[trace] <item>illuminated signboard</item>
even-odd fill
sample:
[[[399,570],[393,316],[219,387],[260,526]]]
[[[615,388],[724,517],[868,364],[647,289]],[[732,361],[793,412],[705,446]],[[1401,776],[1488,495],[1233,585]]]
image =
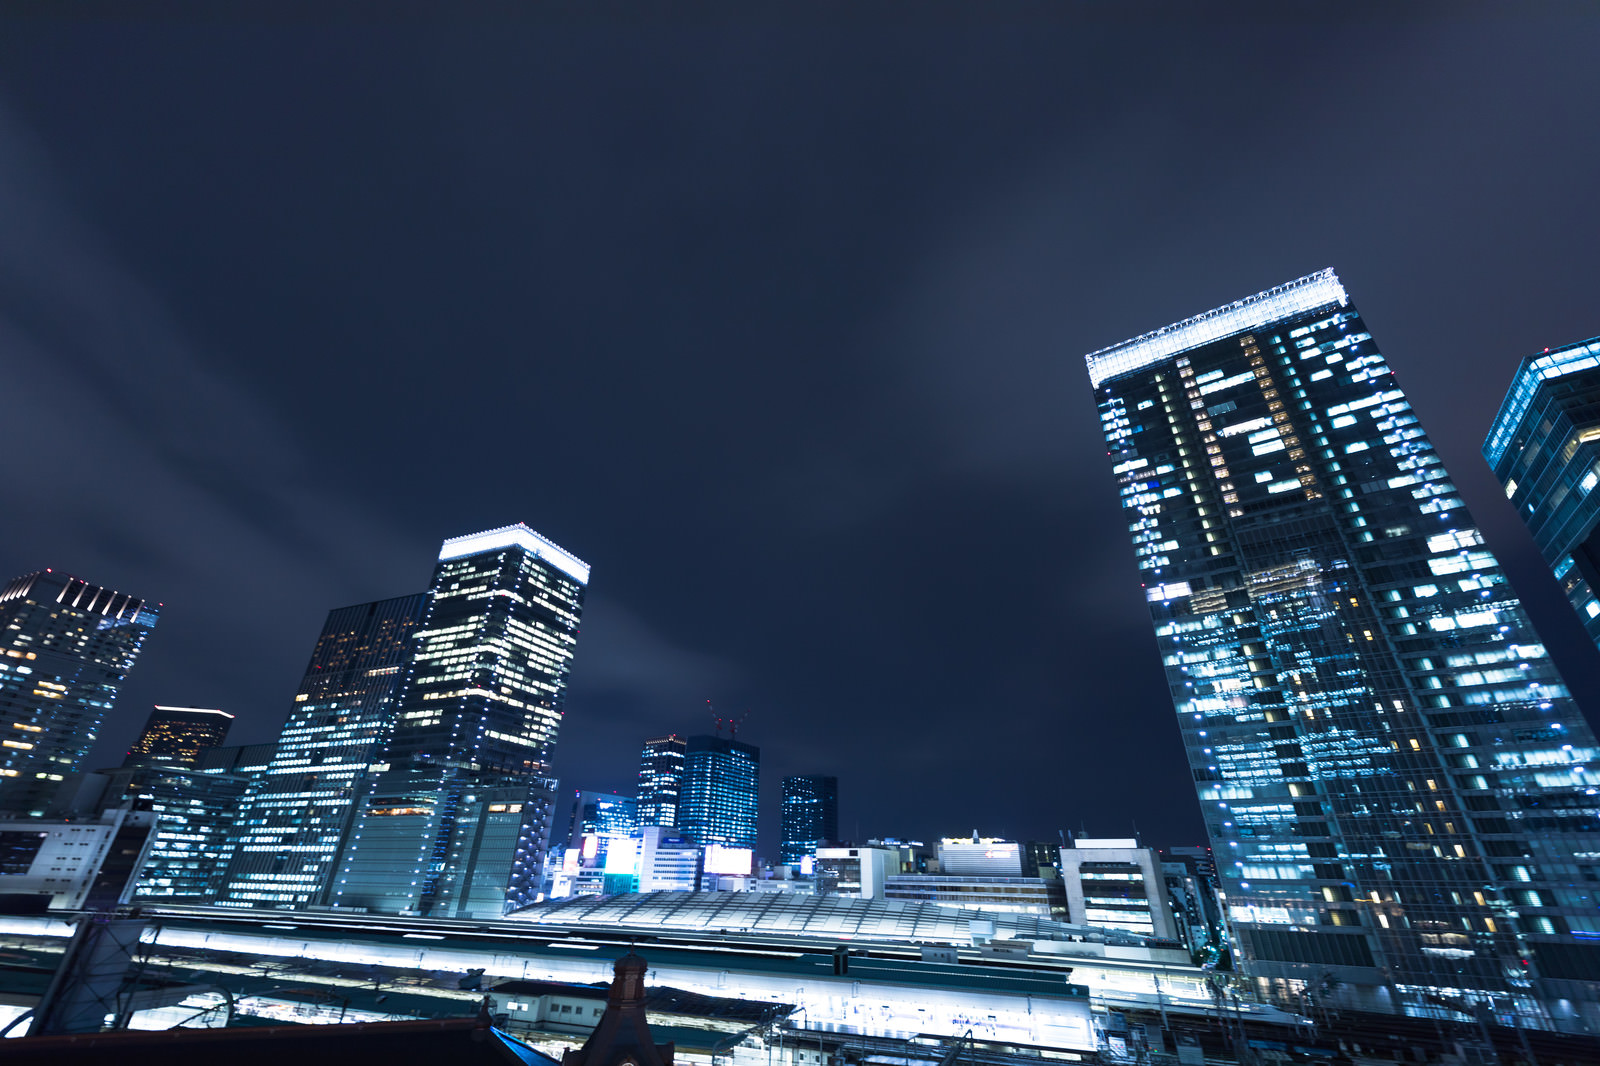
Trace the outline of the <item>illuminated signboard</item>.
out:
[[[712,844],[705,847],[704,873],[738,876],[750,876],[753,865],[753,849],[741,848]]]

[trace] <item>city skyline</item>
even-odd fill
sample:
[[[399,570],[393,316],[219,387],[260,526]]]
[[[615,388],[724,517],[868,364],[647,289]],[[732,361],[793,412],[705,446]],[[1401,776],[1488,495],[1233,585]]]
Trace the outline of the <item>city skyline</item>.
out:
[[[935,25],[861,21],[855,33],[772,36],[750,21],[669,32],[499,23],[387,25],[360,42],[340,28],[127,27],[118,38],[42,15],[0,33],[1,352],[13,407],[0,429],[15,520],[0,547],[6,577],[54,566],[167,605],[87,764],[116,765],[152,704],[226,708],[239,744],[277,738],[328,610],[416,592],[443,538],[521,520],[597,562],[558,760],[563,787],[631,791],[643,738],[705,730],[704,700],[753,714],[739,733],[762,746],[763,852],[776,853],[779,782],[798,773],[841,777],[840,835],[932,838],[971,830],[1046,841],[1059,829],[1195,844],[1203,832],[1142,606],[1079,354],[1332,263],[1341,272],[1580,703],[1594,703],[1600,659],[1477,450],[1521,358],[1599,333],[1589,285],[1600,100],[1590,19],[1409,18],[1387,25],[1331,15],[1155,24],[1024,14],[1005,22],[975,12]],[[299,72],[285,95],[259,91],[285,68]],[[1230,78],[1213,76],[1217,55],[1241,57]],[[1097,753],[1064,775],[1060,752]]]

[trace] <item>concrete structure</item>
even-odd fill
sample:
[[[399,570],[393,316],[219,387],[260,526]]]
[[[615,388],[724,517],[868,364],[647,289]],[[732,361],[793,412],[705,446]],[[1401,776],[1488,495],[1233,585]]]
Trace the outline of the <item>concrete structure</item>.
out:
[[[1174,919],[1159,856],[1154,849],[1140,847],[1136,838],[1080,838],[1072,841],[1072,846],[1060,849],[1062,878],[1067,906],[1067,921],[1073,924],[1100,926],[1168,940],[1184,940]]]
[[[899,854],[891,849],[864,847],[823,847],[817,849],[813,870],[817,893],[873,899],[883,899],[888,875],[899,868]]]
[[[10,909],[107,910],[130,901],[137,883],[137,875],[153,842],[154,814],[114,808],[96,818],[65,821],[26,819],[0,822],[0,897]]]
[[[693,891],[699,882],[703,850],[677,833],[660,826],[647,826],[642,830],[638,876],[638,890],[643,893],[665,891]]]
[[[883,895],[885,899],[917,900],[988,913],[1016,913],[1068,921],[1067,903],[1060,877],[982,877],[940,873],[936,874],[890,874],[885,880]]]

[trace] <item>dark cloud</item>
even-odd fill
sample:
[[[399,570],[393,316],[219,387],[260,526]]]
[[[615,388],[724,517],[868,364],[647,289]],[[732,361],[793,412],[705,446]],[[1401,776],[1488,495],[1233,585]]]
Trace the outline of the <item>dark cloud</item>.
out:
[[[1475,452],[1518,355],[1599,332],[1592,303],[1600,92],[1593,13],[1411,8],[1402,18],[1307,7],[1194,19],[1056,6],[934,10],[901,20],[770,9],[698,17],[474,11],[464,17],[132,23],[8,19],[0,45],[0,347],[7,414],[0,422],[5,499],[24,501],[0,546],[0,569],[57,564],[169,604],[107,737],[126,737],[150,701],[199,701],[241,710],[240,740],[270,738],[326,608],[421,588],[441,537],[523,519],[595,565],[559,759],[568,787],[630,788],[643,736],[707,728],[709,697],[764,749],[770,798],[782,773],[839,773],[846,828],[866,833],[1126,831],[1176,840],[1199,827],[1081,361],[1082,353],[1329,264],[1339,268],[1581,697],[1600,668]]]

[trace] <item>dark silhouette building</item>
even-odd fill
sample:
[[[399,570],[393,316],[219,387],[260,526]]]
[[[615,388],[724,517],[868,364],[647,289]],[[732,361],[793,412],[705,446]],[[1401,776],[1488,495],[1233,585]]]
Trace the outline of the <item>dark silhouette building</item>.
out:
[[[222,745],[231,726],[234,716],[222,710],[155,705],[143,731],[131,747],[123,766],[155,766],[192,767],[198,764],[203,753]]]
[[[798,866],[806,856],[814,857],[818,846],[838,842],[838,802],[836,777],[820,775],[797,775],[785,777],[782,784],[780,858],[782,863]]]
[[[643,958],[630,951],[616,961],[607,1004],[596,1027],[582,1046],[563,1055],[562,1066],[674,1066],[674,1044],[655,1044],[646,1016],[646,997],[644,981],[649,966]]]

